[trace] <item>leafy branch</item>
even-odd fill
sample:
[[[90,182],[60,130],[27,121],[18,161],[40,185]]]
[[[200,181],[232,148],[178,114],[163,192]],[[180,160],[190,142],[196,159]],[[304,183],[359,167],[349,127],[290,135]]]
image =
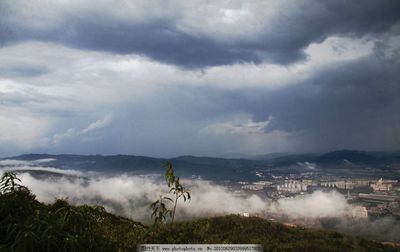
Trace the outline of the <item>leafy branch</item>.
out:
[[[8,171],[4,173],[0,180],[0,194],[4,194],[19,190],[25,189],[27,187],[25,187],[18,183],[18,182],[22,182],[21,181],[13,172]]]
[[[173,202],[173,201],[171,198],[160,195],[160,196],[159,200],[156,201],[151,204],[150,207],[151,208],[153,212],[152,213],[151,218],[154,218],[155,224],[161,224],[165,222],[168,215],[171,216],[172,216],[172,212],[166,206],[165,200],[166,202],[167,200]]]
[[[180,178],[174,174],[172,163],[171,161],[167,161],[166,166],[165,164],[166,170],[165,176],[168,186],[169,188],[170,186],[170,194],[171,192],[175,195],[174,206],[172,212],[172,218],[171,223],[175,222],[174,221],[177,204],[179,198],[183,197],[184,202],[189,201],[190,201],[191,197],[189,191],[183,187],[180,183]]]
[[[173,166],[171,161],[167,161],[165,165],[166,170],[165,175],[165,179],[169,188],[170,188],[169,193],[172,193],[174,196],[172,200],[170,197],[160,196],[160,199],[152,203],[149,207],[153,210],[151,217],[155,219],[155,224],[158,224],[166,222],[167,216],[171,216],[171,223],[174,223],[175,216],[178,200],[182,197],[185,202],[191,200],[191,196],[188,190],[184,188],[180,182],[180,178],[174,174]],[[164,201],[169,201],[174,204],[172,210],[168,209]]]

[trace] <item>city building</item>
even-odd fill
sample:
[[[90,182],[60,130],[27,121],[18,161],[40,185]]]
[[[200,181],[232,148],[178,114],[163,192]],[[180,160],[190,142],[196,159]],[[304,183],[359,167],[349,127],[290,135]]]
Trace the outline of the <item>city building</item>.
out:
[[[354,206],[352,209],[351,213],[352,217],[357,218],[368,218],[368,212],[366,207],[360,206]]]
[[[393,187],[392,182],[394,181],[385,181],[381,178],[376,182],[371,184],[372,189],[373,187],[374,192],[387,192],[391,191]]]
[[[278,185],[277,188],[278,191],[294,193],[304,192],[307,191],[307,184],[304,183],[300,181],[293,180],[289,180],[287,181],[286,181],[282,184]]]
[[[241,188],[245,190],[249,190],[256,191],[263,190],[265,186],[264,184],[249,184],[247,185],[243,185]]]
[[[319,184],[323,187],[334,188],[351,190],[355,188],[364,187],[368,187],[370,182],[369,180],[336,180],[334,181],[323,181]]]

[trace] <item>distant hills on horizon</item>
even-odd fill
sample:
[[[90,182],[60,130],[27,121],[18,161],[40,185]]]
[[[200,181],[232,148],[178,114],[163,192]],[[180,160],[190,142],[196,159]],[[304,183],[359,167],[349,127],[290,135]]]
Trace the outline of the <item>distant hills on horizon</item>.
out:
[[[259,155],[249,155],[238,153],[234,153],[219,157],[217,156],[188,155],[183,155],[170,158],[155,157],[139,155],[123,154],[113,154],[109,155],[105,154],[59,154],[37,153],[22,154],[17,156],[13,156],[0,158],[0,160],[10,159],[25,160],[33,160],[38,158],[36,157],[48,158],[61,157],[59,156],[70,157],[80,157],[84,156],[91,157],[93,156],[98,157],[134,157],[147,158],[161,160],[172,160],[191,157],[191,158],[212,159],[223,159],[227,160],[231,159],[250,160],[269,160],[280,159],[290,157],[308,157],[321,158],[321,157],[357,159],[378,159],[390,157],[400,157],[400,150],[396,151],[370,151],[354,150],[344,149],[342,150],[338,150],[326,152],[310,152],[302,153],[282,152],[270,153]]]
[[[171,160],[178,174],[184,177],[189,177],[193,175],[197,175],[207,179],[225,179],[228,172],[231,179],[256,179],[255,174],[255,170],[282,167],[290,167],[306,169],[310,164],[323,170],[326,167],[345,166],[351,169],[356,166],[364,165],[384,170],[397,170],[400,166],[400,151],[394,152],[377,152],[346,150],[340,150],[319,154],[312,153],[300,154],[269,154],[246,159],[242,158],[219,158],[215,157],[181,156],[169,159],[129,155],[83,155],[61,154],[57,155],[49,154],[28,154],[0,159],[0,160],[11,159],[25,161],[30,161],[42,159],[55,159],[40,165],[54,167],[64,169],[73,169],[85,171],[114,172],[160,173],[164,170],[163,165],[167,160]],[[5,166],[0,163],[0,167]]]

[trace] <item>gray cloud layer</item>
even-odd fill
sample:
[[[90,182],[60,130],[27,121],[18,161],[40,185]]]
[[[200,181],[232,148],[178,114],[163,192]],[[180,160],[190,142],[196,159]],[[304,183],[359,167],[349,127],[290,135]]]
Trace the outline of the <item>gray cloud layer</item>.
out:
[[[84,1],[80,4],[51,4],[47,1],[30,3],[19,1],[2,1],[0,7],[1,11],[0,42],[7,44],[17,41],[32,40],[53,41],[77,48],[108,51],[114,53],[128,54],[132,53],[144,55],[158,61],[178,65],[185,68],[223,65],[241,62],[270,62],[285,64],[307,58],[303,50],[311,43],[323,41],[327,37],[335,35],[363,36],[384,33],[399,21],[400,5],[396,0],[374,1],[324,1],[312,0],[310,1],[282,2],[278,4],[274,2],[257,1],[248,4],[232,1],[227,3],[215,2],[206,2],[204,9],[193,3],[175,2],[154,2],[148,5],[128,3],[117,6],[111,2],[103,1],[93,9],[90,2]],[[212,19],[214,15],[226,15],[222,23],[215,23],[213,27],[198,25],[197,19]],[[238,10],[246,10],[240,23],[236,23],[232,15],[239,15]],[[240,29],[238,36],[230,33],[223,34],[224,30]],[[275,11],[267,18],[266,13],[270,9]],[[123,13],[119,17],[116,13]],[[194,14],[198,10],[200,14]]]
[[[43,0],[34,2],[5,0],[0,3],[0,156],[30,152],[113,154],[121,153],[167,157],[185,154],[220,156],[232,152],[250,154],[287,151],[296,152],[329,150],[347,148],[377,150],[392,150],[400,148],[399,92],[400,42],[399,1],[274,1],[228,2],[210,1],[199,5],[185,1],[128,1],[118,5],[108,0],[97,1],[95,6],[91,1],[58,2]]]

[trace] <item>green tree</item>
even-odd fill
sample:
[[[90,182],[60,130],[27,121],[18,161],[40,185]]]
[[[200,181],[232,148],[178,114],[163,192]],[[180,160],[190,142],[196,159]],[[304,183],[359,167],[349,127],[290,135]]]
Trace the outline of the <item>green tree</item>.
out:
[[[171,216],[171,223],[174,222],[177,205],[179,199],[183,198],[184,202],[189,201],[191,198],[189,191],[183,187],[183,186],[180,182],[180,178],[174,174],[173,166],[171,161],[167,161],[165,165],[166,169],[165,175],[165,179],[169,188],[170,188],[169,193],[172,193],[174,200],[169,197],[160,195],[160,199],[159,199],[151,204],[150,207],[152,209],[152,213],[151,217],[155,219],[155,224],[160,224],[166,222],[167,216]],[[168,209],[166,203],[169,200],[173,205],[172,210]]]
[[[190,201],[191,197],[189,192],[188,190],[184,188],[182,184],[180,184],[180,178],[174,174],[173,166],[171,161],[167,161],[165,167],[166,167],[166,171],[165,176],[168,186],[170,189],[170,193],[172,192],[175,196],[173,209],[172,212],[172,218],[171,223],[175,222],[174,221],[176,210],[177,205],[179,198],[183,197],[184,202],[189,201]]]
[[[165,222],[166,222],[167,215],[172,216],[172,211],[167,208],[166,205],[165,201],[168,201],[166,200],[173,202],[173,201],[171,198],[160,195],[160,198],[156,201],[151,204],[150,207],[152,210],[153,211],[151,217],[154,218],[154,224],[161,224]]]
[[[18,182],[22,182],[21,181],[13,172],[7,171],[2,176],[0,180],[0,194],[3,194],[12,192],[18,190],[24,189],[25,187],[19,184]]]

